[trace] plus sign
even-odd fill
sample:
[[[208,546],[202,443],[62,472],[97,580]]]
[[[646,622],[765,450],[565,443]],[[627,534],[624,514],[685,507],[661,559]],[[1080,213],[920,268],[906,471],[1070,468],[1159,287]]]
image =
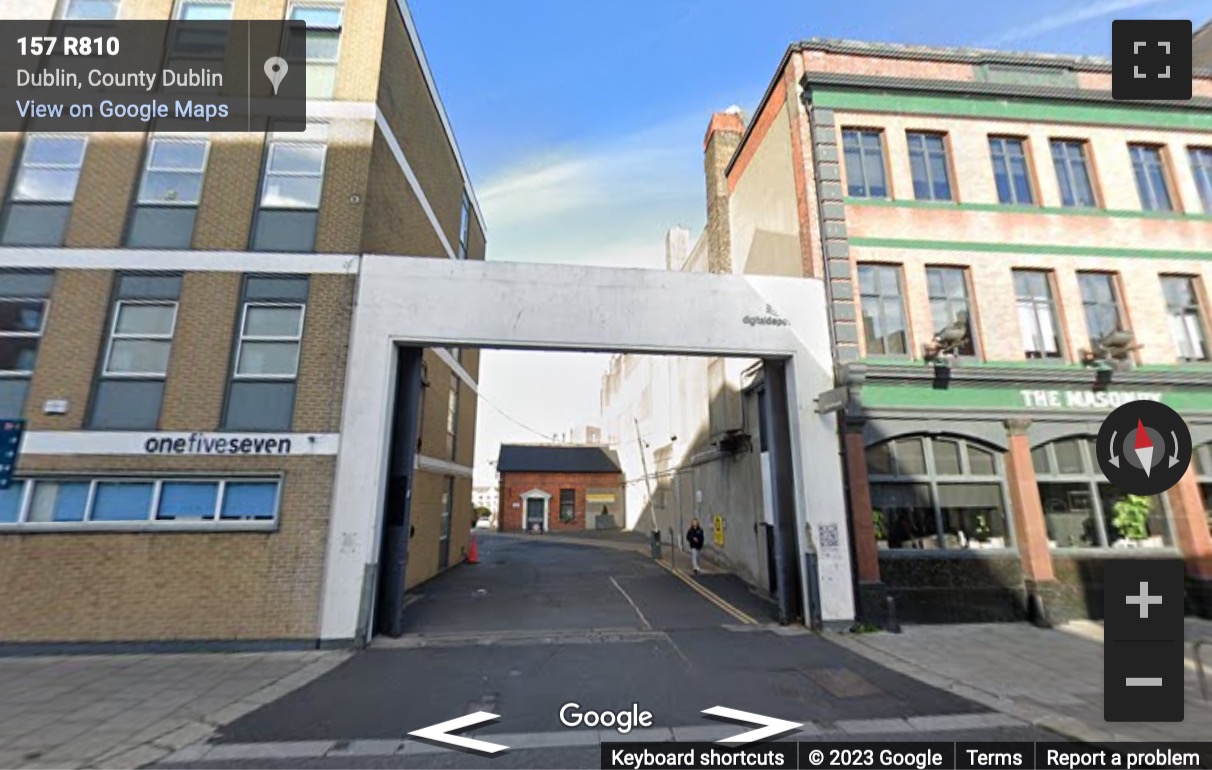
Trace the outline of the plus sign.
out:
[[[1139,606],[1139,618],[1146,619],[1149,617],[1149,605],[1153,604],[1162,605],[1162,598],[1160,595],[1154,596],[1148,595],[1148,581],[1140,581],[1140,596],[1128,596],[1126,600],[1127,604],[1135,604]]]

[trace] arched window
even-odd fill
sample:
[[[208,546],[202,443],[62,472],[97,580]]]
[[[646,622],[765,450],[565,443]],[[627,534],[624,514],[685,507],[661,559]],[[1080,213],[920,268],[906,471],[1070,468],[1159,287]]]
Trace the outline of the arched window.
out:
[[[1212,444],[1204,444],[1196,447],[1193,453],[1193,460],[1204,506],[1208,518],[1209,529],[1212,533]]]
[[[1001,458],[992,451],[973,442],[947,437],[913,436],[894,439],[870,446],[866,451],[873,518],[879,547],[891,549],[966,549],[1011,547],[1012,540],[1007,521],[1006,492]]]
[[[1110,484],[1099,469],[1094,436],[1065,438],[1039,446],[1031,451],[1050,545],[1055,548],[1160,547],[1172,543],[1163,503],[1158,496],[1144,497],[1124,494]]]

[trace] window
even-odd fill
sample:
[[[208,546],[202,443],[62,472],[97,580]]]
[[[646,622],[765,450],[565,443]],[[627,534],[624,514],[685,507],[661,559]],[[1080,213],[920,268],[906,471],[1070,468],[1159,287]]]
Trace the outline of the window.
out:
[[[46,272],[7,270],[0,272],[0,418],[20,419],[23,413],[29,382],[36,365],[39,347],[45,324],[54,274]]]
[[[884,549],[985,549],[1010,547],[1012,540],[1007,523],[1006,489],[999,455],[983,446],[957,438],[914,436],[886,441],[869,447],[866,452],[877,547]]]
[[[28,134],[24,145],[21,159],[0,226],[0,246],[62,246],[85,153],[86,138],[82,136],[46,134]]]
[[[1028,270],[1014,270],[1013,272],[1022,341],[1026,358],[1062,358],[1061,340],[1057,322],[1057,314],[1053,298],[1050,273],[1046,271]]]
[[[1077,276],[1081,293],[1091,350],[1095,350],[1101,347],[1100,342],[1106,336],[1123,328],[1119,294],[1115,275],[1111,273],[1089,272],[1078,272]]]
[[[118,18],[119,0],[68,0],[61,15],[64,20],[114,20]]]
[[[298,3],[291,6],[289,20],[306,22],[307,99],[331,99],[334,93],[343,17],[343,7],[341,3],[307,4]]]
[[[177,71],[192,69],[221,72],[228,45],[231,28],[227,23],[232,19],[234,2],[230,0],[180,0],[176,9],[175,20],[193,22],[187,26],[172,24],[170,30],[171,41],[166,57],[166,66]],[[195,90],[176,86],[174,90]],[[196,90],[207,90],[203,86]]]
[[[1169,211],[1173,210],[1161,148],[1156,146],[1140,145],[1128,145],[1132,162],[1136,183],[1142,206],[1145,211]]]
[[[1194,279],[1186,276],[1162,276],[1161,280],[1167,315],[1172,336],[1178,351],[1178,358],[1183,361],[1207,361],[1209,357],[1200,303]]]
[[[179,275],[124,274],[120,275],[109,325],[109,334],[93,396],[89,421],[89,428],[108,430],[151,430],[157,427],[168,368],[182,279]]]
[[[314,251],[316,231],[325,164],[327,127],[313,123],[302,133],[270,133],[267,145],[260,204],[254,228],[252,246],[253,250],[308,252]]]
[[[176,19],[186,21],[227,21],[232,19],[234,0],[181,0],[177,8]]]
[[[456,459],[459,403],[461,393],[460,389],[461,383],[456,372],[451,369],[448,396],[446,430],[446,448],[448,458],[453,461]]]
[[[882,131],[847,129],[842,131],[847,187],[847,194],[852,197],[888,198],[888,189],[882,147]]]
[[[989,137],[994,177],[1000,203],[1018,205],[1033,205],[1034,201],[1031,177],[1028,166],[1024,140],[1019,138],[999,137]]]
[[[236,526],[241,522],[273,523],[278,516],[280,482],[276,479],[230,478],[139,478],[105,477],[89,479],[65,477],[53,478],[15,479],[7,490],[0,490],[0,525],[64,525],[86,527],[96,524],[109,525],[165,526],[213,522]]]
[[[575,521],[575,489],[561,489],[559,500],[559,519],[561,523],[569,524]]]
[[[444,569],[449,565],[450,539],[452,521],[455,484],[454,478],[447,476],[445,482],[441,504],[439,544],[439,569]]]
[[[1095,438],[1091,436],[1069,438],[1036,447],[1032,453],[1050,546],[1054,548],[1088,548],[1169,545],[1170,537],[1166,516],[1159,498],[1126,495],[1107,483],[1097,462]],[[1130,515],[1133,507],[1144,510],[1148,535],[1143,541],[1132,542],[1123,537],[1115,524],[1117,517]]]
[[[926,273],[934,333],[937,334],[948,327],[961,326],[966,330],[966,340],[958,349],[959,355],[976,355],[974,332],[971,321],[967,284],[967,270],[963,268],[949,267],[926,267]]]
[[[902,298],[899,267],[884,265],[858,265],[858,271],[861,294],[860,298],[865,334],[867,355],[905,355],[908,351],[908,335]]]
[[[1056,172],[1063,207],[1072,207],[1093,208],[1097,207],[1086,156],[1086,142],[1074,140],[1051,140],[1051,149],[1053,161]]]
[[[246,280],[233,355],[232,372],[223,429],[259,431],[289,430],[291,426],[308,289],[307,278],[265,277],[250,276]]]
[[[1206,147],[1190,147],[1189,152],[1193,176],[1200,195],[1205,214],[1212,215],[1212,148]]]
[[[131,223],[127,235],[127,245],[136,248],[187,249],[191,246],[195,218],[200,197],[209,146],[208,139],[158,138],[150,140],[145,160],[145,167]]]
[[[467,259],[468,253],[470,218],[470,210],[471,206],[469,197],[465,191],[462,200],[460,220],[458,259]]]
[[[923,200],[949,201],[953,200],[949,175],[949,166],[947,150],[944,135],[927,133],[909,132],[907,136],[915,199]]]

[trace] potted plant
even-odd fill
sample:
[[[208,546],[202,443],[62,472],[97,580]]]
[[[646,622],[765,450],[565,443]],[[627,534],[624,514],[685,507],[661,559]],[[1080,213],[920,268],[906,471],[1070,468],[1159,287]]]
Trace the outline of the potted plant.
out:
[[[1112,505],[1113,516],[1112,523],[1123,538],[1113,545],[1121,547],[1138,547],[1144,545],[1162,545],[1160,536],[1151,536],[1148,527],[1148,519],[1153,509],[1152,501],[1149,497],[1137,495],[1126,495]]]
[[[888,549],[888,535],[885,516],[883,512],[879,510],[874,510],[872,514],[874,536],[876,540],[878,549]]]

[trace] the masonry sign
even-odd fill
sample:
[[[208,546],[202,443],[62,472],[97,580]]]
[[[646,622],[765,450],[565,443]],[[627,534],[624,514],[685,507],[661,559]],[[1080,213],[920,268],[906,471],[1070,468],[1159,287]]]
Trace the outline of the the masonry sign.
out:
[[[1023,390],[1019,391],[1023,400],[1023,406],[1036,409],[1113,409],[1123,404],[1135,401],[1162,401],[1162,392],[1135,392],[1129,391],[1121,392],[1069,390]]]

